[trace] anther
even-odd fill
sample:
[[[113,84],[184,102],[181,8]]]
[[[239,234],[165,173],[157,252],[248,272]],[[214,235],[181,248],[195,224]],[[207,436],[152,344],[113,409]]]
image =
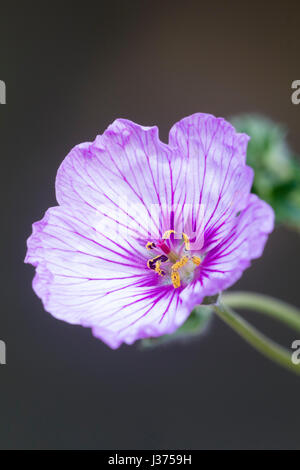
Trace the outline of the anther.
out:
[[[164,271],[160,268],[161,262],[161,261],[157,261],[155,267],[155,271],[158,275],[163,276],[165,275],[165,271]]]
[[[173,264],[172,269],[172,271],[176,271],[185,265],[189,261],[189,257],[187,256],[183,256],[180,260]]]
[[[201,263],[201,258],[197,256],[192,256],[191,260],[192,260],[193,263],[197,266],[199,266]]]
[[[185,248],[188,252],[190,249],[190,241],[188,236],[184,233],[182,233],[182,237],[184,241],[185,247]]]
[[[153,258],[148,260],[147,263],[147,267],[150,269],[155,270],[157,262],[164,262],[168,260],[168,257],[164,255],[159,255]]]
[[[174,288],[176,288],[180,287],[180,275],[178,271],[178,270],[186,264],[188,263],[189,259],[189,257],[187,256],[183,256],[180,260],[173,264],[173,265],[171,269],[171,278],[173,285]]]
[[[178,272],[179,271],[174,271],[172,270],[171,274],[171,278],[173,285],[174,288],[176,288],[180,287],[180,276]]]
[[[149,242],[151,241],[147,242],[146,247],[149,251],[150,250],[156,247],[156,244],[153,242]]]
[[[169,239],[171,234],[175,234],[176,232],[173,230],[167,230],[163,235],[163,237],[162,237],[164,240]]]

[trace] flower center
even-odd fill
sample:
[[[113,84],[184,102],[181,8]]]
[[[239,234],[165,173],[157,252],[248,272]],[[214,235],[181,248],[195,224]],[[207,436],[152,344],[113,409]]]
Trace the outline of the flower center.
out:
[[[155,271],[160,276],[166,276],[170,278],[174,288],[180,287],[182,278],[185,282],[189,282],[193,276],[195,268],[201,264],[201,258],[191,254],[189,237],[184,233],[181,234],[177,248],[172,250],[166,242],[166,240],[170,238],[172,234],[176,234],[175,230],[167,230],[163,235],[162,239],[155,243],[151,241],[147,241],[146,248],[149,250],[155,250],[161,253],[156,256],[148,260],[147,265],[148,268]],[[162,264],[164,265],[162,269]]]

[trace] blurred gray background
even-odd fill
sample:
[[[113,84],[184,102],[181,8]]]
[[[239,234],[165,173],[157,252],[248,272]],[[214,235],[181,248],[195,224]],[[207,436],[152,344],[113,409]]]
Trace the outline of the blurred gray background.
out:
[[[290,145],[300,154],[300,107],[291,103],[291,82],[300,78],[299,54],[300,48],[300,2],[245,2],[114,1],[82,2],[80,9],[72,2],[7,3],[1,5],[0,32],[0,78],[7,84],[7,104],[0,106],[0,146],[3,213],[1,227],[1,298],[0,339],[7,342],[7,365],[0,367],[0,448],[5,449],[225,449],[299,449],[299,379],[262,357],[215,317],[204,337],[187,344],[179,344],[141,352],[136,345],[113,351],[92,336],[89,330],[59,322],[46,313],[31,288],[34,269],[23,262],[32,222],[40,219],[47,208],[56,204],[54,190],[56,171],[63,158],[74,145],[92,139],[117,117],[125,117],[144,125],[158,125],[164,141],[172,124],[186,115],[199,111],[226,117],[242,112],[260,112],[288,126]],[[300,235],[279,227],[270,237],[263,258],[256,261],[234,288],[264,292],[300,306],[299,275]],[[258,314],[245,312],[246,318],[288,348],[297,334]]]

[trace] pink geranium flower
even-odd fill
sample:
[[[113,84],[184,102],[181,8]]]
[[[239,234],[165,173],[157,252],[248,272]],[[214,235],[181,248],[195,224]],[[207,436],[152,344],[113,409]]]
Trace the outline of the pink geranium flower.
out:
[[[28,249],[25,261],[35,266],[36,272],[33,283],[34,292],[42,299],[45,309],[55,317],[70,323],[91,327],[93,334],[115,349],[124,342],[128,344],[145,337],[155,337],[175,331],[188,317],[192,309],[206,297],[219,293],[237,281],[253,259],[261,256],[268,234],[273,230],[273,212],[270,206],[250,192],[254,172],[245,164],[248,135],[240,134],[224,119],[205,114],[195,114],[180,121],[171,128],[168,146],[160,142],[157,127],[144,127],[123,119],[118,119],[91,143],[84,143],[74,147],[61,164],[56,177],[56,196],[59,205],[48,210],[42,220],[33,224],[33,232],[28,241]]]

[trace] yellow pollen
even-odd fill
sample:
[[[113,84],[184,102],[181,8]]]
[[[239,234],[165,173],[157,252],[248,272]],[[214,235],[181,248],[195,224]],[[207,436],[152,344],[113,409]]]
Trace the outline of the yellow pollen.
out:
[[[184,233],[182,233],[182,238],[184,242],[186,250],[189,251],[190,249],[190,241],[188,236]],[[169,239],[171,234],[176,234],[176,231],[172,230],[167,230],[163,235],[162,239],[163,237],[164,241],[165,239]]]
[[[167,230],[163,235],[163,237],[161,238],[166,239],[170,238],[170,236],[173,232],[173,234],[177,233],[173,230]]]
[[[165,276],[168,272],[168,276],[170,276],[174,288],[179,288],[181,285],[181,279],[179,271],[182,268],[190,261],[196,266],[200,265],[202,261],[199,256],[191,255],[190,250],[190,240],[187,234],[183,233],[181,235],[184,245],[186,254],[179,258],[179,255],[171,251],[169,252],[167,256],[163,254],[157,256],[147,261],[147,267],[152,270],[160,276]],[[189,280],[193,272],[193,268],[187,270],[185,269],[182,274],[184,277],[182,278]],[[174,230],[168,230],[164,232],[162,239],[165,240],[170,238],[171,234],[175,234],[178,233]],[[167,272],[160,268],[162,264],[167,261],[173,263],[174,263],[170,268],[167,264]],[[148,241],[145,247],[149,250],[156,248],[156,244],[154,242]]]
[[[160,258],[160,255],[157,256],[153,258],[148,260],[147,262],[147,266],[150,270],[151,269],[151,265],[150,267],[151,263],[153,263],[156,259]]]
[[[155,244],[154,243],[149,241],[148,243],[147,241],[146,247],[149,251],[150,250],[154,248],[155,246]]]
[[[176,288],[180,287],[180,276],[178,272],[179,271],[174,271],[172,270],[171,274],[171,278],[173,285],[174,288]]]
[[[189,251],[190,249],[190,241],[188,236],[184,233],[182,233],[182,238],[183,238],[186,250]]]
[[[187,256],[183,256],[180,260],[173,264],[172,268],[171,269],[171,278],[173,285],[174,288],[176,288],[180,287],[180,275],[178,271],[179,269],[185,265],[189,261],[189,257]]]
[[[172,271],[176,271],[185,265],[189,261],[189,257],[187,256],[183,256],[180,260],[173,264],[172,269]]]
[[[161,271],[160,264],[161,266],[161,261],[158,261],[155,266],[155,271],[158,275],[162,276],[166,273],[162,270]]]
[[[197,266],[199,266],[201,263],[201,258],[197,256],[192,256],[192,258],[191,258],[193,263]]]

